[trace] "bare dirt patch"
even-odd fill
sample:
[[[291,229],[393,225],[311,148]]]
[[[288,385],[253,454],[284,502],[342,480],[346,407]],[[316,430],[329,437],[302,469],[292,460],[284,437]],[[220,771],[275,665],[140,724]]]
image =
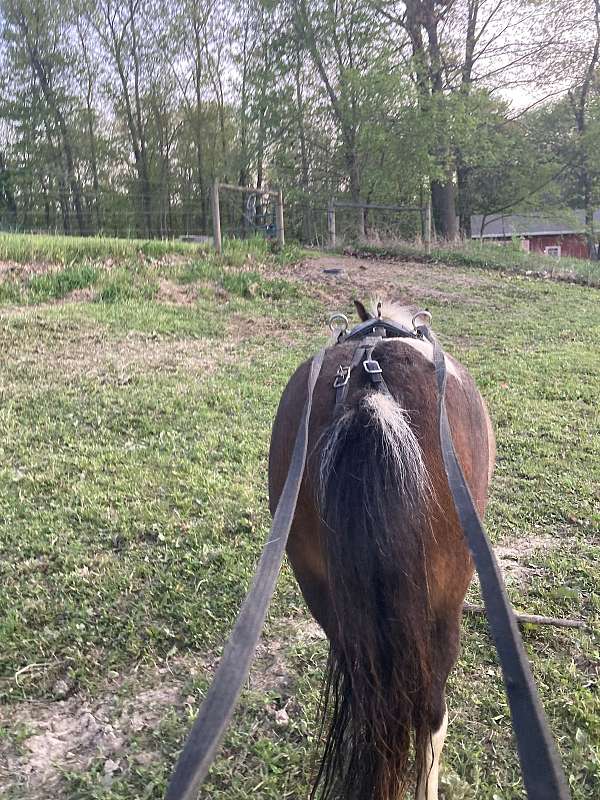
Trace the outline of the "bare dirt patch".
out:
[[[48,273],[56,272],[64,268],[62,264],[46,262],[28,262],[0,261],[0,281],[8,279],[22,281]]]
[[[321,256],[284,267],[277,274],[314,287],[315,294],[328,303],[347,303],[351,297],[358,296],[362,298],[376,296],[409,304],[418,303],[426,296],[441,302],[459,301],[469,303],[482,303],[481,288],[495,285],[496,279],[475,273],[466,274],[448,267],[412,262],[387,261],[339,255]]]
[[[131,745],[134,739],[145,731],[153,731],[173,708],[184,704],[182,690],[187,678],[196,668],[193,663],[178,663],[177,673],[169,666],[151,668],[124,677],[114,674],[100,695],[93,699],[79,694],[57,702],[24,702],[0,710],[0,720],[6,729],[13,732],[13,737],[5,737],[0,744],[0,794],[12,790],[17,796],[40,800],[66,796],[62,773],[67,772],[85,772],[95,763],[104,762],[100,783],[109,785],[115,773],[125,769],[129,762],[136,763],[137,755],[131,755]],[[158,756],[154,753],[143,753],[141,763],[148,763]]]
[[[298,329],[303,327],[303,323],[298,321],[293,323],[285,319],[276,319],[265,317],[252,317],[239,314],[232,314],[229,318],[227,329],[228,335],[238,342],[244,342],[253,339],[268,337],[274,337],[282,344],[298,344]],[[306,323],[306,330],[311,327]]]
[[[162,278],[159,282],[158,292],[156,298],[158,301],[169,305],[180,306],[190,306],[195,304],[198,298],[198,292],[196,287],[192,284],[186,285],[178,284],[170,280]]]
[[[175,657],[159,666],[141,668],[124,675],[112,673],[101,691],[93,699],[81,693],[60,701],[23,702],[10,706],[0,707],[0,725],[9,733],[0,739],[0,794],[33,800],[66,799],[67,791],[63,776],[64,772],[85,772],[100,764],[98,783],[107,787],[118,774],[138,765],[148,765],[162,759],[154,734],[167,716],[187,708],[191,713],[197,709],[198,697],[189,693],[189,680],[199,676],[211,677],[218,663],[218,656],[208,657]],[[289,662],[286,650],[295,644],[325,638],[321,629],[312,620],[283,620],[286,639],[263,637],[258,647],[257,657],[249,678],[248,689],[266,694],[277,692],[284,698],[283,708],[265,702],[265,720],[271,718],[275,725],[285,726],[293,712],[292,691],[298,676]]]
[[[284,618],[278,621],[278,628],[282,631],[282,635],[272,635],[267,639],[263,638],[257,647],[256,656],[249,678],[249,687],[254,690],[264,692],[278,690],[285,694],[292,691],[296,676],[290,668],[287,652],[291,644],[304,644],[324,640],[325,634],[319,625],[311,618]]]
[[[8,348],[6,355],[7,364],[20,369],[36,371],[63,380],[78,379],[83,376],[97,378],[104,382],[123,385],[140,375],[156,372],[170,373],[181,372],[194,372],[200,378],[212,373],[225,363],[232,363],[239,359],[241,346],[254,338],[278,334],[279,340],[292,342],[294,338],[291,331],[288,337],[282,329],[286,325],[274,320],[259,318],[255,319],[235,314],[228,318],[221,337],[184,338],[132,332],[121,338],[109,337],[102,329],[90,326],[64,329],[54,326],[50,335],[24,337],[17,348]],[[44,329],[47,323],[41,307],[17,307],[14,314],[2,309],[2,317],[20,317]],[[91,290],[76,290],[82,298]]]
[[[70,292],[63,298],[57,300],[55,304],[82,303],[91,302],[95,300],[96,296],[96,291],[90,287],[77,289]]]
[[[529,576],[543,573],[542,569],[532,564],[528,560],[536,551],[557,549],[561,544],[561,540],[550,536],[543,536],[526,539],[513,539],[504,544],[495,546],[494,549],[505,580],[509,583],[523,585]]]
[[[544,535],[525,539],[512,538],[493,547],[504,579],[507,585],[511,586],[524,587],[528,579],[536,575],[542,575],[545,570],[538,565],[531,562],[531,558],[534,554],[542,552],[550,552],[566,545],[573,545],[577,540],[572,537]],[[478,585],[478,579],[476,574],[473,579],[473,585]]]
[[[155,372],[171,373],[181,371],[194,371],[199,375],[205,375],[213,372],[220,362],[236,360],[235,342],[210,339],[182,339],[163,336],[149,336],[132,333],[121,339],[108,338],[100,331],[82,331],[63,339],[57,337],[54,341],[24,342],[18,351],[9,354],[8,362],[23,368],[51,374],[56,378],[71,379],[83,376],[97,378],[105,382],[124,385],[139,375]]]

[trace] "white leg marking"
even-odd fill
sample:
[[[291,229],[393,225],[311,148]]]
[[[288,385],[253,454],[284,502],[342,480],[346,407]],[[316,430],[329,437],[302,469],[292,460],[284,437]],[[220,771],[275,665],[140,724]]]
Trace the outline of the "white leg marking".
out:
[[[438,800],[438,788],[440,759],[441,753],[445,739],[448,725],[448,712],[446,707],[444,717],[440,727],[437,731],[432,733],[430,741],[427,748],[424,772],[417,788],[416,800]]]

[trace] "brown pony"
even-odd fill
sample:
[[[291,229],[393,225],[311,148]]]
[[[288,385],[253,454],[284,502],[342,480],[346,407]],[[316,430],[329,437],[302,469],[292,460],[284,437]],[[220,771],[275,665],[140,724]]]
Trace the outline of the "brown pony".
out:
[[[353,370],[345,405],[335,406],[333,385],[338,366],[350,364],[357,344],[356,340],[329,347],[315,390],[310,421],[309,456],[287,548],[287,552],[308,607],[328,636],[330,648],[321,709],[324,750],[311,795],[326,800],[400,800],[412,784],[419,800],[437,800],[439,759],[447,727],[445,683],[458,654],[462,603],[474,569],[456,514],[442,463],[437,422],[437,391],[430,343],[419,339],[391,338],[378,342],[372,357],[380,363],[390,395],[374,389],[363,369]],[[455,448],[479,512],[483,515],[495,454],[495,443],[485,404],[467,370],[450,357],[446,357],[448,376],[446,402]],[[273,429],[269,466],[270,506],[274,512],[284,483],[305,398],[309,360],[300,366],[284,390]],[[382,316],[409,326],[414,311],[394,305],[383,305]],[[372,318],[361,303],[355,303],[361,319]]]

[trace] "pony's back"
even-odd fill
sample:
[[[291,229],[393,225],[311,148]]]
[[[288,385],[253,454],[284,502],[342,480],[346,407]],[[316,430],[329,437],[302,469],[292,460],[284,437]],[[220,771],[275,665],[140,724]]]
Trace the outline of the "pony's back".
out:
[[[288,547],[289,557],[310,609],[329,635],[330,651],[322,704],[324,751],[312,796],[350,800],[398,800],[411,783],[422,798],[438,797],[426,788],[432,761],[432,734],[443,727],[445,711],[444,688],[449,670],[457,657],[461,605],[473,570],[449,492],[439,449],[436,408],[437,396],[433,367],[426,350],[399,338],[380,342],[372,355],[381,365],[390,394],[375,390],[362,370],[352,377],[348,396],[342,408],[334,406],[333,380],[339,365],[350,363],[356,345],[350,342],[329,349],[316,391],[311,422],[311,452]],[[493,443],[484,403],[464,368],[452,361],[447,392],[447,405],[457,451],[479,509],[483,512]],[[270,455],[270,496],[273,509],[279,496],[302,403],[307,365],[303,365],[287,385],[276,417]]]

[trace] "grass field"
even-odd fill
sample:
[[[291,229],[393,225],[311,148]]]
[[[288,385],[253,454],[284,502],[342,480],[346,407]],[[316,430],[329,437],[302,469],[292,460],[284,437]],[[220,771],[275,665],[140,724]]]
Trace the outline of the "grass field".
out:
[[[0,260],[8,260],[22,263],[40,261],[51,261],[65,264],[86,259],[133,258],[140,256],[159,258],[172,254],[191,255],[198,252],[199,246],[176,241],[127,239],[106,237],[89,237],[0,233]]]
[[[385,247],[377,246],[360,247],[360,251],[369,252],[378,257],[406,260],[416,260],[465,268],[479,268],[546,277],[561,281],[577,283],[588,286],[600,287],[600,262],[569,257],[555,258],[534,252],[528,253],[521,250],[518,242],[504,246],[467,241],[453,246],[438,245],[433,247],[430,254],[426,255],[421,246],[408,243],[396,243]]]
[[[600,293],[596,289],[483,270],[410,261],[370,262],[341,257],[315,258],[297,267],[298,251],[271,256],[262,244],[233,246],[222,259],[195,251],[148,253],[142,246],[122,254],[96,251],[19,259],[4,250],[10,265],[0,276],[0,615],[0,794],[10,800],[49,798],[124,800],[162,797],[168,773],[217,662],[221,646],[234,619],[270,523],[266,500],[266,465],[270,428],[281,391],[293,369],[325,340],[327,314],[380,285],[388,296],[407,298],[429,308],[444,345],[470,368],[490,406],[498,440],[498,462],[486,524],[505,566],[510,597],[520,611],[587,619],[585,631],[526,627],[525,640],[543,700],[559,745],[575,800],[600,797],[600,577],[600,437],[597,404],[600,391]],[[255,667],[220,756],[200,796],[206,800],[306,798],[314,741],[314,719],[326,647],[286,567],[281,577]],[[515,800],[523,797],[499,672],[483,619],[464,618],[462,656],[449,684],[450,729],[444,755],[444,800]],[[342,273],[322,273],[337,263]]]

